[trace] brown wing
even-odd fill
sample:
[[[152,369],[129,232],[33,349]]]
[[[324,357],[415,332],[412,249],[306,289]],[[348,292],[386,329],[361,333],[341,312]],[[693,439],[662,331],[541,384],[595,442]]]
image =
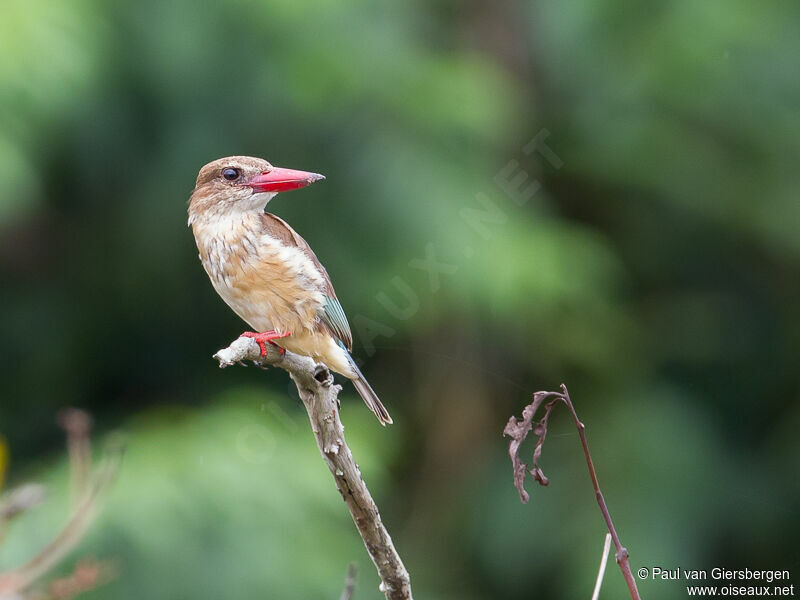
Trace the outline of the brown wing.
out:
[[[295,247],[302,251],[314,264],[324,279],[324,287],[323,292],[327,301],[319,315],[321,324],[337,339],[342,343],[347,350],[352,350],[352,336],[349,324],[330,280],[328,273],[306,241],[281,218],[271,213],[262,213],[262,225],[266,233],[272,237],[277,239],[287,246]]]

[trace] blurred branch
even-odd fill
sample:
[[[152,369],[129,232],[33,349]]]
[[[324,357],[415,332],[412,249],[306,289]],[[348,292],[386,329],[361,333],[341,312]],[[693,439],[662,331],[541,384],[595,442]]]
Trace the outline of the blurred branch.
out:
[[[67,443],[70,466],[70,488],[72,507],[76,506],[79,500],[85,493],[91,467],[91,454],[90,435],[92,423],[92,418],[88,413],[82,410],[73,408],[64,408],[58,415],[58,422],[67,434]]]
[[[605,538],[604,545],[597,577],[591,600],[598,600],[607,564],[607,561],[610,550],[611,540],[612,542],[610,533],[606,533]]]
[[[79,473],[71,473],[71,481],[78,484],[81,494],[67,522],[61,530],[38,554],[16,569],[0,573],[0,600],[23,598],[70,598],[105,581],[111,572],[101,563],[93,563],[94,567],[88,568],[89,563],[80,563],[71,576],[53,582],[48,594],[43,595],[39,592],[26,593],[29,588],[56,565],[82,539],[97,513],[103,493],[109,488],[119,468],[124,446],[116,440],[109,444],[95,473],[91,477],[91,456],[88,452],[88,429],[89,417],[81,411],[75,411],[65,419],[60,420],[67,431],[70,449],[70,469],[79,469]],[[16,500],[16,509],[9,512],[13,516],[39,502],[42,487],[29,485],[11,493],[8,501],[3,506],[15,506],[11,501],[17,493],[23,500]]]
[[[560,401],[568,407],[578,431],[596,498],[616,548],[616,560],[622,572],[633,600],[641,600],[629,563],[627,549],[621,544],[600,488],[585,433],[585,426],[578,417],[571,400],[566,386],[562,383],[561,392],[539,391],[534,394],[532,403],[524,408],[521,421],[512,416],[509,420],[504,430],[503,434],[512,438],[509,444],[509,454],[512,462],[515,486],[520,494],[521,501],[526,504],[529,500],[529,495],[524,488],[526,470],[541,486],[546,486],[550,483],[538,464],[546,434],[550,415],[555,405]],[[532,429],[537,438],[530,469],[519,457],[519,448]],[[545,405],[543,417],[533,426],[533,420],[542,403],[549,398],[553,398]]]
[[[25,484],[9,491],[0,498],[0,540],[2,540],[3,528],[7,522],[11,520],[23,512],[41,503],[45,498],[44,486],[37,484]]]
[[[93,590],[109,581],[115,577],[117,569],[113,563],[106,561],[97,561],[93,559],[85,559],[78,562],[74,570],[67,576],[55,579],[48,584],[46,591],[29,594],[25,600],[69,600],[85,592]]]
[[[351,600],[354,592],[356,579],[356,567],[355,563],[351,563],[348,567],[347,573],[345,581],[345,586],[340,597],[340,600]]]
[[[298,355],[287,351],[282,356],[274,346],[268,346],[268,355],[262,359],[258,345],[252,338],[240,337],[228,347],[219,351],[214,356],[222,368],[247,360],[252,361],[260,366],[273,365],[286,370],[295,383],[310,420],[311,427],[321,453],[348,508],[381,579],[380,589],[388,600],[412,600],[410,577],[381,519],[378,508],[369,491],[344,437],[344,428],[339,417],[339,403],[338,396],[341,386],[334,384],[330,371],[323,365],[315,363],[311,358]]]
[[[38,505],[43,501],[45,496],[44,487],[38,484],[24,484],[5,493],[0,499],[0,542],[2,544],[9,522],[22,513]]]

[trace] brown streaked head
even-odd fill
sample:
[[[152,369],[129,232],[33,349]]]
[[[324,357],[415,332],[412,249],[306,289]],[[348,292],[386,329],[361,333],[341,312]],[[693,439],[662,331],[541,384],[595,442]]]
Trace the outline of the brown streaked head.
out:
[[[199,172],[194,190],[190,199],[189,213],[198,213],[213,207],[221,208],[225,207],[229,210],[249,210],[257,208],[263,209],[267,202],[277,193],[304,187],[325,178],[319,174],[275,167],[265,160],[259,158],[244,156],[232,156],[213,161],[203,166]]]

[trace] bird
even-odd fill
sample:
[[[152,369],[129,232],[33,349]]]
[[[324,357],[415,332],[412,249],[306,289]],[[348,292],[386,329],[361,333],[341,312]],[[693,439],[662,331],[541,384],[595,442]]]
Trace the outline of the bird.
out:
[[[327,272],[307,242],[281,218],[266,211],[266,205],[279,193],[301,188],[326,178],[320,174],[277,167],[264,159],[246,156],[232,156],[211,161],[200,169],[188,206],[188,224],[192,229],[201,262],[215,290],[227,305],[254,330],[242,333],[259,343],[262,357],[266,356],[266,343],[278,346],[282,354],[286,350],[310,357],[349,379],[370,409],[384,426],[393,422],[391,417],[351,356],[352,338],[350,327]]]

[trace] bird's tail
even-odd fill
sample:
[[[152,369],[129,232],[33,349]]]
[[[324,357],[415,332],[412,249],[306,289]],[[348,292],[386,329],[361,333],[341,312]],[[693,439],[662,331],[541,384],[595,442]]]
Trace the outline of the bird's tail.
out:
[[[376,416],[382,425],[392,424],[393,420],[373,389],[363,375],[353,359],[348,353],[351,366],[357,377],[352,380],[353,384],[365,403]]]

